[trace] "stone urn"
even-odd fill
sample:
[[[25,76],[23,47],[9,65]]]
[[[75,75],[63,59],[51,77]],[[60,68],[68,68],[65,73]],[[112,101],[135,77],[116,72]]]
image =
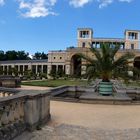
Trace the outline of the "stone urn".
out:
[[[102,95],[112,95],[113,89],[113,83],[109,82],[100,82],[99,85],[99,93]]]

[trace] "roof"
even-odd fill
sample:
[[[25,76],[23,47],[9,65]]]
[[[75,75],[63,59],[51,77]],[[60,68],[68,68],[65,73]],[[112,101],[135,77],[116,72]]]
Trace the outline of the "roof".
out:
[[[140,30],[134,30],[126,29],[125,32],[126,34],[126,31],[138,32],[140,32]]]
[[[48,62],[48,59],[44,59],[40,60],[10,60],[4,61],[0,61],[0,64],[7,64],[20,63],[39,63]]]
[[[94,38],[91,40],[96,41],[103,41],[116,42],[122,42],[126,41],[122,38]]]
[[[91,28],[79,28],[76,30],[92,30],[93,32],[93,29]]]

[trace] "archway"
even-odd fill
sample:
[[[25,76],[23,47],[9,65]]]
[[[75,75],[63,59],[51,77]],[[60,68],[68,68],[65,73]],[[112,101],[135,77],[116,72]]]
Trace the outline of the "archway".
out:
[[[72,56],[71,61],[71,75],[75,76],[73,77],[77,77],[81,76],[81,57],[78,55],[76,54]]]
[[[138,58],[137,56],[134,60],[134,67],[136,67],[139,71],[140,69],[140,55]],[[135,76],[135,78],[140,79],[140,75],[134,74]]]

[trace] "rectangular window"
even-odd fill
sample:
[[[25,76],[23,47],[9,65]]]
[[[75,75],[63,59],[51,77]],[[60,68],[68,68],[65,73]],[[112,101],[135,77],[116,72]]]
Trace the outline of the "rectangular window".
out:
[[[80,38],[89,38],[89,31],[80,31]]]
[[[98,41],[96,44],[96,48],[100,48],[100,43]]]
[[[92,47],[95,48],[96,48],[96,42],[92,42]]]
[[[128,35],[128,39],[130,39],[134,40],[138,39],[138,34],[133,32],[129,32]]]

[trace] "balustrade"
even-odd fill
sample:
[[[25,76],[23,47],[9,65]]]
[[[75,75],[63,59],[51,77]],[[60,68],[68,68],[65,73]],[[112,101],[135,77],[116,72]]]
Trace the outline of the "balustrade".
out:
[[[3,97],[11,96],[15,94],[8,92],[0,92],[0,98]]]

